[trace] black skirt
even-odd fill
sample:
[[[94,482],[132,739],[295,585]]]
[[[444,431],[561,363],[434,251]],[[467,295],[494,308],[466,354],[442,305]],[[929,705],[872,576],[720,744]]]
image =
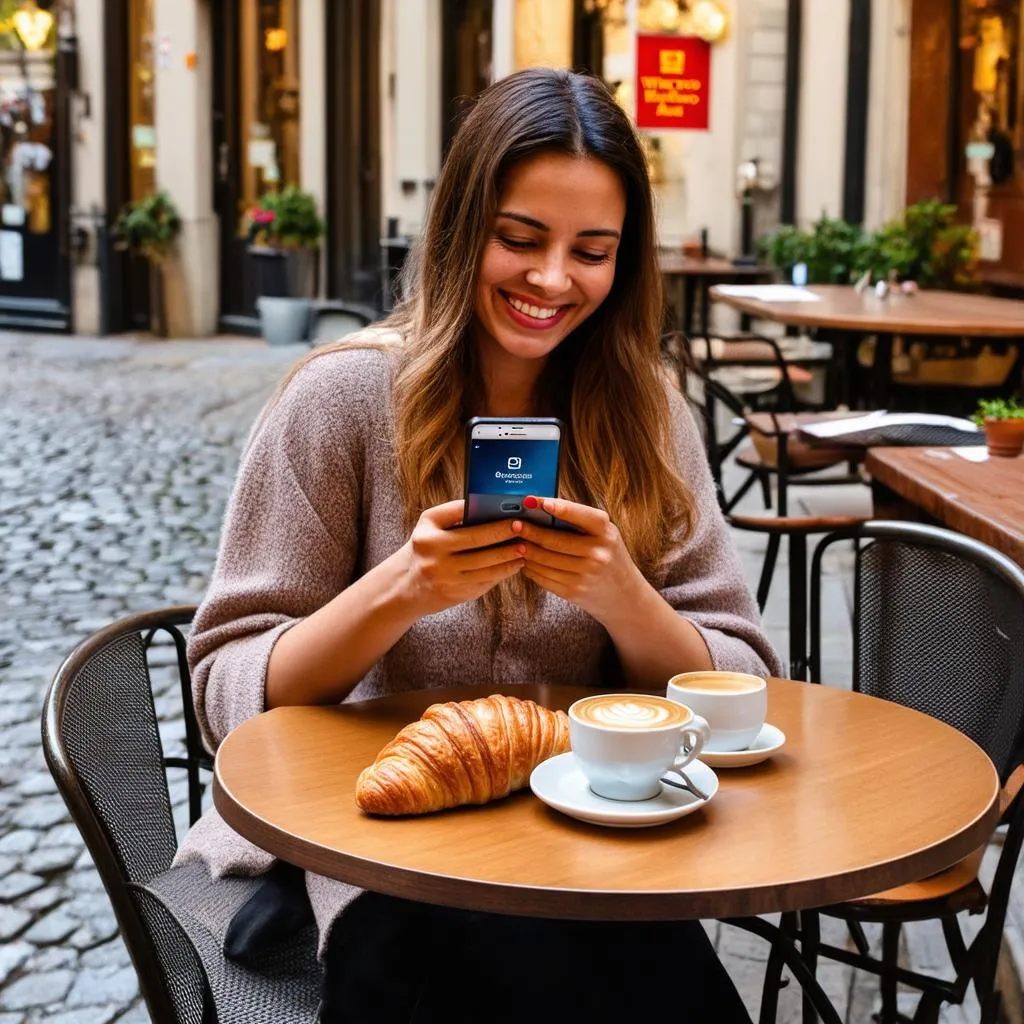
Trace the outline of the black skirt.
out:
[[[750,1024],[749,1015],[702,927],[696,922],[581,922],[507,916],[450,910],[368,893],[356,900],[331,932],[326,953],[321,1022],[327,1024],[542,1024],[580,1020],[592,1024],[663,1019],[665,1005],[672,1006],[672,1019],[695,1024]]]

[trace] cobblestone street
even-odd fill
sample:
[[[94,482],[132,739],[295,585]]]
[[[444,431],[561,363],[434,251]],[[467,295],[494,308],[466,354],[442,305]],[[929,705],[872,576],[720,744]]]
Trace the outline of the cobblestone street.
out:
[[[129,612],[202,597],[213,562],[222,516],[242,442],[263,401],[299,352],[272,349],[259,342],[146,343],[34,338],[0,335],[0,534],[4,539],[0,579],[0,1024],[146,1022],[149,1016],[137,999],[137,980],[119,937],[108,899],[48,774],[39,748],[39,709],[44,690],[64,655],[91,631]]]
[[[148,1018],[106,894],[46,769],[41,753],[39,711],[44,691],[64,656],[87,634],[130,612],[201,600],[213,563],[223,514],[241,446],[258,411],[284,372],[305,350],[272,348],[259,341],[161,342],[32,337],[0,334],[0,624],[0,1024],[143,1024]],[[748,935],[711,924],[716,944],[752,1011],[756,1011],[766,946]],[[873,984],[855,980],[848,970],[828,964],[819,973],[825,987],[850,1022],[869,1021],[875,995]],[[937,932],[915,931],[906,955],[915,967],[942,967]],[[778,646],[785,651],[785,572],[779,570],[766,621]],[[167,746],[177,745],[181,722],[169,693],[157,686],[157,705]],[[1019,884],[1007,931],[1019,954],[1024,924],[1024,895]],[[829,681],[849,684],[849,662],[839,645],[830,645]],[[843,618],[846,598],[841,571],[830,584],[827,617]],[[760,564],[758,537],[738,537],[752,579]],[[785,992],[780,1020],[797,1021],[799,1000],[792,984]],[[977,1018],[957,1008],[942,1021],[961,1024]],[[183,787],[171,791],[180,818],[186,810]]]

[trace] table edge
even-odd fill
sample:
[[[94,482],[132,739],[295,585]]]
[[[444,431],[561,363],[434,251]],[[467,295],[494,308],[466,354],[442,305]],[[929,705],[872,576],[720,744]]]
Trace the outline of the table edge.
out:
[[[212,802],[226,823],[242,836],[277,857],[307,870],[348,884],[400,898],[456,908],[544,918],[587,920],[677,920],[745,916],[812,908],[861,898],[944,871],[988,842],[998,822],[999,779],[992,766],[992,794],[987,808],[951,838],[878,865],[792,882],[737,889],[729,888],[695,891],[662,890],[617,892],[607,890],[552,888],[466,879],[394,866],[330,849],[278,828],[236,802],[221,779],[215,761]]]
[[[964,504],[960,499],[960,491],[954,492],[918,475],[912,465],[905,468],[895,465],[885,457],[886,452],[921,452],[931,449],[941,449],[948,446],[898,446],[893,447],[869,448],[865,461],[865,469],[874,483],[882,485],[903,500],[941,523],[944,528],[967,536],[996,550],[1016,564],[1024,566],[1021,554],[1024,544],[1020,538],[973,507]],[[922,501],[915,491],[924,493],[928,500]],[[992,527],[990,535],[986,536],[986,525]]]
[[[1024,343],[1024,329],[1013,324],[987,324],[982,328],[940,323],[908,323],[897,327],[886,322],[885,318],[870,316],[858,317],[840,316],[823,318],[813,314],[815,303],[800,303],[807,310],[797,309],[793,303],[768,303],[742,296],[734,296],[721,293],[716,285],[708,291],[712,301],[723,303],[746,315],[792,326],[816,327],[853,333],[876,333],[884,335],[928,335],[992,339],[996,338]]]

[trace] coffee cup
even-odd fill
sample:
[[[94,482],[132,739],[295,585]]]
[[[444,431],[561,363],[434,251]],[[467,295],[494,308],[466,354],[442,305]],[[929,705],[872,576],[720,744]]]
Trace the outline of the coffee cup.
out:
[[[711,730],[706,749],[710,752],[731,752],[747,749],[757,737],[765,722],[767,710],[767,688],[765,680],[758,676],[728,672],[707,671],[678,674],[668,681],[667,698],[686,707],[706,720]]]
[[[706,744],[709,732],[707,723],[687,707],[661,696],[636,693],[601,694],[583,698],[569,707],[571,745],[576,762],[596,795],[614,800],[633,801],[650,799],[661,792],[660,778],[667,772],[680,770],[697,757]]]

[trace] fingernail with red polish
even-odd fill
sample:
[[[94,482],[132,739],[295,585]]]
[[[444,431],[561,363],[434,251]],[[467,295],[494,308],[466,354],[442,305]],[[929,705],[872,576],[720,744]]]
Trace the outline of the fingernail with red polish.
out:
[[[527,496],[524,500],[523,504],[525,508],[530,509],[535,509],[538,507],[539,503],[536,497],[532,496]]]

